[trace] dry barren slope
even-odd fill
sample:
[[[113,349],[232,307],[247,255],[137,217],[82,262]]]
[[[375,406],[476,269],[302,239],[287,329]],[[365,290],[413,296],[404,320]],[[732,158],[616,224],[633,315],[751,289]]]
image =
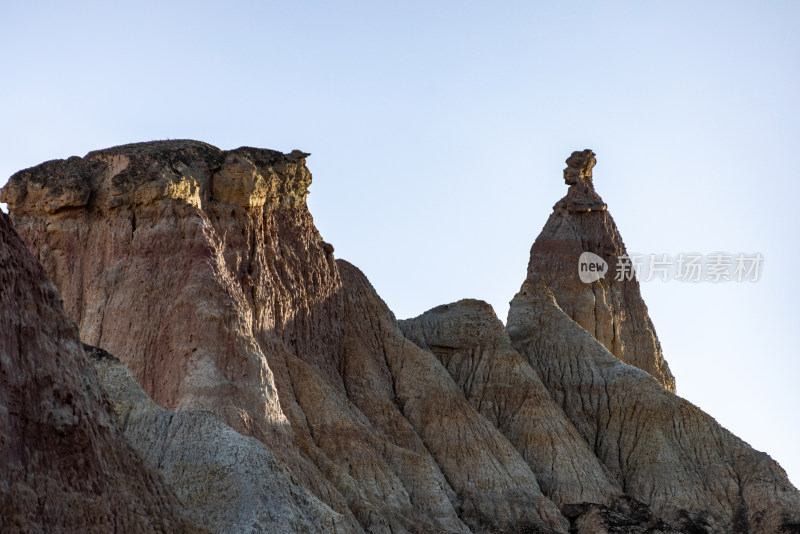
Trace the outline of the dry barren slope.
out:
[[[528,280],[513,303],[507,331],[485,304],[467,300],[399,324],[358,268],[334,258],[332,246],[321,239],[305,203],[311,178],[302,151],[287,154],[245,147],[227,152],[193,140],[127,145],[41,165],[14,175],[2,194],[23,237],[59,287],[85,341],[116,354],[155,402],[168,410],[209,410],[240,433],[262,442],[288,470],[293,480],[332,511],[341,532],[568,532],[592,532],[602,514],[627,514],[637,532],[669,530],[662,517],[687,532],[771,532],[796,527],[797,493],[778,466],[719,427],[711,418],[669,392],[675,387],[636,285],[578,284],[563,277],[563,264],[584,246],[608,258],[625,252],[619,234],[590,183],[594,154],[576,153],[564,175],[571,187],[532,248]]]

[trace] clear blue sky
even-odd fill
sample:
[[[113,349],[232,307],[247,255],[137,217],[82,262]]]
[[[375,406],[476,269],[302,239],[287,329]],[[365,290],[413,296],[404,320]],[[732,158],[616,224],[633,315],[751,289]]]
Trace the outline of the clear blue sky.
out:
[[[18,169],[112,145],[153,139],[194,138],[228,149],[243,145],[312,152],[308,163],[315,177],[309,202],[320,232],[336,246],[336,255],[361,267],[398,317],[414,316],[436,305],[467,297],[487,299],[503,319],[525,275],[529,248],[565,188],[561,178],[564,160],[573,149],[596,150],[595,182],[632,252],[761,252],[765,259],[761,280],[754,284],[646,283],[642,289],[682,396],[702,407],[730,430],[779,461],[796,484],[800,483],[798,356],[798,246],[795,192],[799,172],[793,158],[800,143],[799,2],[459,2],[141,2],[3,2],[0,10],[0,185]]]

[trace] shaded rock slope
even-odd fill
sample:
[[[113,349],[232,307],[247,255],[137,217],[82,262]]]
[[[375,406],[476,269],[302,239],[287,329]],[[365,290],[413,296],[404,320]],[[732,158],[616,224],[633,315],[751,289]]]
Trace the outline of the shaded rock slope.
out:
[[[78,338],[78,329],[63,307],[57,290],[16,233],[8,216],[0,211],[0,532],[98,532],[204,532],[202,528],[192,522],[179,500],[157,473],[148,469],[123,438],[116,426],[98,380]]]
[[[674,385],[635,280],[618,283],[603,279],[587,285],[575,280],[577,256],[592,251],[613,265],[625,250],[618,232],[590,180],[595,156],[589,151],[573,154],[564,175],[571,187],[532,248],[528,278],[513,303],[506,329],[485,302],[460,301],[399,324],[359,269],[333,256],[334,249],[318,234],[305,202],[311,180],[303,152],[284,153],[245,147],[227,152],[197,141],[168,141],[121,146],[44,164],[15,174],[1,193],[22,236],[60,290],[69,312],[77,319],[82,340],[118,356],[121,365],[106,357],[95,362],[114,403],[124,436],[212,531],[234,531],[248,522],[265,532],[279,524],[294,531],[379,532],[776,532],[800,528],[800,498],[778,465],[720,428],[711,418],[673,394]],[[224,487],[242,497],[237,508],[216,510],[206,496]],[[214,466],[209,476],[199,476],[205,463]],[[263,515],[263,503],[271,503],[272,516]],[[264,472],[261,482],[247,473]]]

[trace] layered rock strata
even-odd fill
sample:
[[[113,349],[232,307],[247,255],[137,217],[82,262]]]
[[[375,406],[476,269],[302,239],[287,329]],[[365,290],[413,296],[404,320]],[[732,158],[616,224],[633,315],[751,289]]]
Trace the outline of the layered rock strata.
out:
[[[212,532],[236,534],[246,532],[251,534],[318,533],[347,532],[353,525],[342,524],[342,517],[294,483],[282,463],[259,440],[239,434],[208,411],[196,410],[169,411],[154,403],[119,360],[101,349],[86,345],[85,349],[95,367],[103,389],[108,395],[125,439],[153,470],[157,470],[194,516]]]
[[[558,505],[587,502],[607,502],[622,492],[557,404],[553,400],[537,374],[526,361],[513,347],[504,326],[487,303],[475,300],[464,300],[435,308],[414,319],[399,322],[405,337],[434,354],[460,387],[470,404],[506,436],[531,466],[544,493]]]
[[[573,152],[566,162],[563,179],[569,187],[566,196],[555,204],[553,211],[531,249],[528,273],[537,273],[552,292],[562,310],[618,358],[649,373],[669,391],[675,392],[675,380],[662,354],[662,350],[639,289],[638,280],[632,275],[633,267],[617,227],[606,206],[594,188],[592,170],[596,163],[595,154],[589,149]],[[609,267],[604,276],[590,283],[583,282],[579,275],[579,258],[586,252],[599,256]]]
[[[553,398],[625,493],[648,504],[655,513],[685,532],[791,532],[800,528],[800,494],[789,482],[784,471],[766,454],[756,451],[716,423],[714,419],[683,399],[667,391],[649,374],[618,359],[563,311],[546,285],[533,272],[511,302],[507,329],[513,345],[539,375]]]
[[[267,530],[295,507],[298,531],[311,527],[340,532],[670,532],[774,532],[798,527],[798,494],[775,463],[720,428],[709,416],[670,393],[674,386],[635,280],[579,282],[576,262],[581,252],[592,251],[614,265],[625,246],[591,180],[594,153],[586,151],[571,155],[564,178],[571,187],[532,248],[528,279],[512,305],[507,330],[485,303],[463,300],[399,324],[358,268],[333,257],[333,247],[318,234],[305,203],[311,178],[302,152],[282,153],[245,147],[227,152],[192,140],[127,145],[41,165],[14,175],[2,194],[22,235],[63,293],[67,307],[78,320],[83,340],[118,356],[130,375],[117,363],[100,365],[120,413],[141,414],[119,419],[126,436],[147,460],[166,455],[157,466],[196,512],[215,525],[251,521]],[[256,500],[227,516],[188,498],[194,488],[218,488],[216,480],[191,475],[207,453],[183,444],[199,431],[226,445],[215,465],[235,470],[224,458],[246,449],[281,494],[270,494],[247,478]],[[271,498],[276,504],[276,517],[258,519],[252,510]],[[131,384],[132,375],[159,409]],[[176,462],[188,465],[184,474],[171,472]],[[243,436],[235,437],[214,416]]]
[[[464,399],[460,389],[434,357],[403,338],[392,315],[359,271],[333,259],[332,248],[318,235],[304,201],[310,181],[303,154],[244,148],[226,152],[193,140],[123,146],[44,165],[14,175],[2,193],[20,230],[60,288],[71,313],[78,319],[83,340],[117,355],[156,403],[170,410],[207,409],[238,431],[262,441],[288,467],[293,479],[350,522],[353,531],[388,532],[466,532],[472,529],[514,530],[522,528],[566,531],[569,522],[541,492],[532,470],[508,440]]]
[[[69,311],[78,322],[82,340],[118,356],[154,401],[166,409],[209,409],[236,430],[268,444],[331,507],[355,521],[345,500],[296,446],[293,431],[283,411],[267,354],[280,358],[285,349],[277,329],[303,311],[308,302],[322,301],[339,286],[332,274],[333,259],[324,254],[304,202],[310,177],[300,152],[289,154],[245,148],[227,153],[201,142],[141,143],[92,153],[83,158],[52,161],[14,175],[2,193],[18,228],[60,290]]]
[[[350,398],[390,440],[404,449],[408,459],[397,463],[395,469],[403,470],[403,465],[418,463],[429,453],[435,463],[430,471],[441,472],[443,478],[421,487],[449,487],[454,491],[459,514],[470,527],[476,530],[534,532],[555,530],[565,532],[569,525],[555,505],[541,493],[537,480],[530,466],[508,440],[464,398],[463,392],[433,354],[418,347],[404,337],[392,314],[360,271],[340,259],[338,263],[344,284],[345,308],[345,347],[343,364],[346,389]],[[416,476],[405,481],[412,496],[416,493]],[[412,502],[425,502],[414,498]]]
[[[0,531],[4,533],[27,532],[143,532],[206,532],[201,526],[193,522],[181,502],[157,473],[149,469],[126,443],[117,428],[94,371],[82,348],[75,323],[65,311],[57,290],[14,230],[8,216],[0,211]]]

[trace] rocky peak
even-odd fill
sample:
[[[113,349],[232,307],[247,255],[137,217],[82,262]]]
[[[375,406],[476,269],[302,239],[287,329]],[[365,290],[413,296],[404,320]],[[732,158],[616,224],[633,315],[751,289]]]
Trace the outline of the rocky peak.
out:
[[[544,227],[532,246],[528,270],[529,278],[537,273],[553,293],[558,304],[572,319],[584,328],[617,357],[648,372],[670,391],[675,391],[674,377],[662,355],[661,347],[640,292],[637,278],[616,277],[615,267],[628,256],[626,249],[616,225],[601,198],[594,189],[592,170],[596,162],[595,154],[591,150],[575,151],[566,161],[567,167],[564,171],[564,180],[569,186],[567,195],[558,202]],[[602,258],[609,267],[604,276],[593,282],[585,283],[579,277],[579,258],[583,252],[590,252]]]
[[[603,211],[607,209],[606,205],[595,191],[592,179],[592,170],[596,163],[595,153],[591,150],[587,149],[581,151],[575,151],[566,159],[567,167],[563,170],[565,183],[570,186],[567,195],[555,205],[554,209],[578,212]]]
[[[189,408],[213,409],[240,432],[280,441],[291,440],[274,388],[273,376],[262,354],[280,336],[292,337],[292,327],[308,308],[308,303],[326,299],[338,284],[332,258],[313,225],[305,202],[312,176],[304,164],[308,154],[298,150],[288,153],[249,147],[226,151],[198,141],[174,140],[131,144],[90,152],[86,156],[50,161],[15,174],[1,193],[18,230],[58,287],[69,311],[79,324],[82,339],[118,356],[157,403],[170,409]]]
[[[535,370],[551,395],[609,473],[610,478],[617,481],[627,495],[647,504],[653,512],[682,533],[762,533],[797,532],[800,527],[800,493],[789,483],[785,473],[768,455],[754,450],[723,428],[710,416],[666,389],[647,373],[616,358],[588,332],[565,314],[542,278],[533,273],[529,275],[510,305],[507,330],[513,346]],[[659,532],[660,528],[621,530],[600,528],[599,521],[612,524],[616,522],[604,509],[583,505],[562,507],[562,512],[572,519],[574,513],[586,514],[574,521],[578,532]],[[623,505],[625,514],[636,516],[648,524],[653,522],[639,511]],[[614,506],[613,499],[602,504]]]
[[[574,185],[580,182],[584,183],[590,186],[592,185],[592,169],[596,164],[595,154],[591,149],[586,149],[582,151],[575,151],[565,160],[567,167],[564,171],[564,178],[567,185]]]

